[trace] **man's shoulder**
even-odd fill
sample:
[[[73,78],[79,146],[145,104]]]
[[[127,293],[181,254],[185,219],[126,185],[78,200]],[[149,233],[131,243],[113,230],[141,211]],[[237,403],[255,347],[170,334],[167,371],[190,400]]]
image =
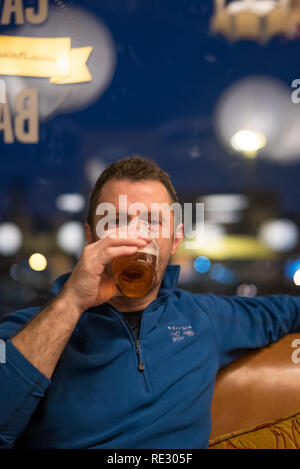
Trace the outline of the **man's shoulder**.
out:
[[[207,306],[211,305],[212,306],[214,302],[218,301],[218,297],[214,294],[210,293],[199,293],[191,292],[187,290],[180,288],[175,288],[170,298],[174,301],[193,303],[199,305]]]

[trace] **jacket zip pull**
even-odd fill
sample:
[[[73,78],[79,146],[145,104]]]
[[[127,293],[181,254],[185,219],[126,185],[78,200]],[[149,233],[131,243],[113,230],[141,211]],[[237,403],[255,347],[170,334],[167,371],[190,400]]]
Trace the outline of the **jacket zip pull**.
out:
[[[138,340],[136,340],[136,350],[138,357],[139,361],[138,368],[140,371],[144,371],[145,367],[145,364],[142,362],[141,357],[141,352],[140,341]]]

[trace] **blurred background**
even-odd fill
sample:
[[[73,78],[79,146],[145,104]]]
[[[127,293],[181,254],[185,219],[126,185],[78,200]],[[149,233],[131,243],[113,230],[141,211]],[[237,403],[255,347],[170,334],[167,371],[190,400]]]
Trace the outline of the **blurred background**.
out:
[[[47,300],[52,283],[59,275],[72,270],[84,243],[83,228],[87,211],[87,199],[95,181],[108,164],[120,158],[137,153],[152,158],[169,173],[182,202],[205,202],[205,242],[194,250],[180,249],[171,262],[182,265],[178,286],[194,292],[210,292],[227,295],[253,296],[277,293],[300,294],[300,90],[300,1],[250,0],[97,0],[73,1],[49,0],[47,18],[40,24],[29,23],[17,24],[12,13],[9,25],[4,22],[5,0],[0,3],[0,41],[2,35],[42,38],[71,37],[72,48],[92,47],[86,63],[91,77],[85,83],[55,84],[45,77],[3,74],[3,56],[0,63],[0,74],[6,89],[7,102],[0,104],[1,122],[11,122],[11,136],[6,136],[1,123],[0,220],[0,315],[34,304],[42,304]],[[36,143],[21,141],[15,129],[17,93],[29,88],[38,89],[39,134]],[[37,0],[23,0],[23,14],[29,6],[37,8]]]

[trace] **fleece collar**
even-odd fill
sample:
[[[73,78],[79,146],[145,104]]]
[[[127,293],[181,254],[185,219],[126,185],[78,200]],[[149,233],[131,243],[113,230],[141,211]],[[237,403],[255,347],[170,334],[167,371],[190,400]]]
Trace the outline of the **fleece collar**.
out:
[[[160,289],[158,293],[158,297],[170,295],[176,287],[180,271],[180,265],[168,265],[164,274]],[[59,294],[65,283],[71,274],[71,272],[62,275],[56,279],[51,290],[51,294],[55,295]]]

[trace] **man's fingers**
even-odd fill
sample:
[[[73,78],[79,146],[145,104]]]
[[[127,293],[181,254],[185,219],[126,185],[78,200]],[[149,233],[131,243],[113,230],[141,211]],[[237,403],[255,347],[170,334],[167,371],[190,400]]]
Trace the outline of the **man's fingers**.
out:
[[[111,262],[114,258],[125,255],[131,255],[135,253],[137,249],[145,247],[151,240],[151,238],[111,238],[107,237],[85,246],[83,253],[83,261],[93,269],[98,270],[100,266],[105,266]]]
[[[149,238],[112,238],[106,237],[108,238],[101,239],[90,245],[91,247],[92,245],[96,249],[104,249],[109,246],[126,246],[124,245],[130,246],[137,245],[135,246],[141,247],[145,246],[152,240]]]
[[[108,247],[101,252],[101,256],[99,256],[99,262],[103,265],[105,265],[111,261],[115,258],[126,255],[131,255],[135,253],[139,247],[135,246],[120,246],[118,247]]]

